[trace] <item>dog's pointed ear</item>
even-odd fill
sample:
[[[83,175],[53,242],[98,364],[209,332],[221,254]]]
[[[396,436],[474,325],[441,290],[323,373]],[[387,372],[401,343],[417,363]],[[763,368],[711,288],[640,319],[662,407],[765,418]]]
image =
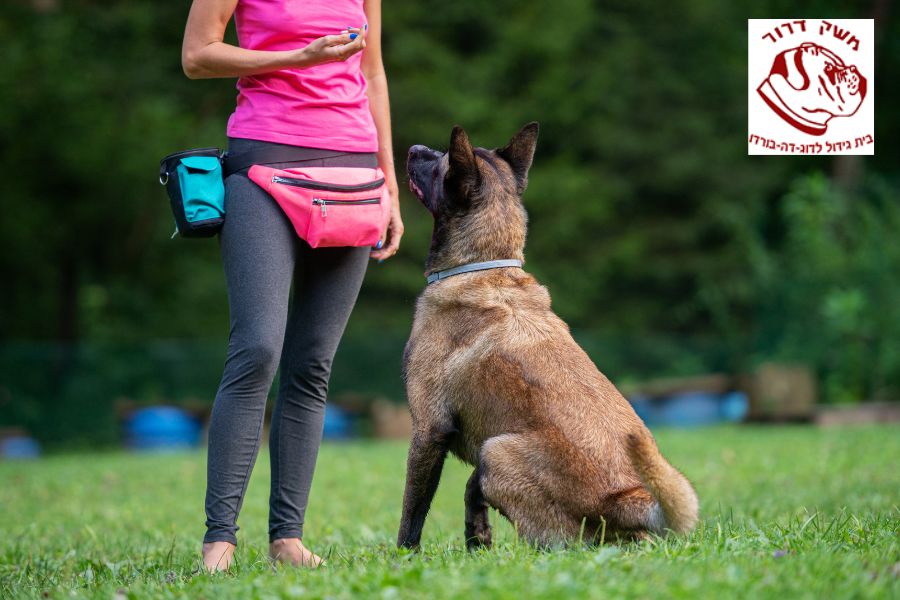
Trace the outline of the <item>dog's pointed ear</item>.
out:
[[[446,177],[446,182],[452,185],[466,197],[478,185],[480,178],[480,173],[477,167],[474,150],[466,132],[462,127],[457,125],[452,130],[448,155],[449,165]]]
[[[510,165],[516,177],[519,193],[524,192],[527,186],[528,173],[533,160],[536,147],[539,129],[539,122],[530,122],[521,128],[511,139],[505,147],[497,149],[496,153]]]

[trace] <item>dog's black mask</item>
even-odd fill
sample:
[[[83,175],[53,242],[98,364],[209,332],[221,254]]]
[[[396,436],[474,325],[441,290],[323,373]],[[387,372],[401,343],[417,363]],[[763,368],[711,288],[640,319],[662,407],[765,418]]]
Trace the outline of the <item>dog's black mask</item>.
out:
[[[412,146],[409,151],[407,165],[410,189],[430,212],[436,217],[451,208],[463,209],[469,202],[468,194],[474,189],[462,189],[457,185],[464,177],[471,179],[474,184],[479,179],[477,166],[474,160],[474,153],[463,130],[457,126],[451,138],[451,147],[446,153],[421,145]],[[467,152],[473,155],[471,159],[461,156]],[[466,137],[465,143],[459,138]]]
[[[452,130],[448,152],[441,152],[423,145],[414,145],[409,150],[407,164],[410,189],[435,218],[446,212],[466,212],[474,200],[478,198],[483,184],[502,185],[508,179],[506,175],[511,172],[516,195],[521,195],[527,184],[527,175],[533,158],[538,130],[538,123],[529,123],[513,137],[505,147],[492,150],[473,148],[464,129],[458,126]],[[485,183],[484,178],[492,180]]]
[[[448,152],[443,152],[421,145],[410,147],[407,164],[410,189],[434,217],[434,225],[427,269],[450,266],[467,262],[514,257],[522,254],[527,218],[520,198],[527,184],[527,176],[534,154],[538,131],[538,123],[529,123],[513,137],[505,147],[495,149],[473,148],[465,131],[457,126],[452,130]]]

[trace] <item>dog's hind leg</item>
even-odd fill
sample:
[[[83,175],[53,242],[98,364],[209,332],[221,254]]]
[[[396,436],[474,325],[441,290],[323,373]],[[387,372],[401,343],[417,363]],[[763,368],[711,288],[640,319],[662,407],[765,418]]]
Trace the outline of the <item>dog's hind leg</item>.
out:
[[[542,546],[553,545],[577,539],[582,524],[571,516],[553,497],[553,488],[562,484],[549,472],[538,465],[552,461],[546,454],[547,450],[539,438],[518,434],[504,434],[486,440],[481,451],[481,485],[486,501],[513,523],[519,535],[530,543]]]
[[[471,550],[478,547],[485,547],[490,548],[492,543],[492,532],[489,520],[487,500],[485,500],[481,484],[481,469],[480,464],[474,471],[468,481],[465,493],[465,536],[467,549]]]

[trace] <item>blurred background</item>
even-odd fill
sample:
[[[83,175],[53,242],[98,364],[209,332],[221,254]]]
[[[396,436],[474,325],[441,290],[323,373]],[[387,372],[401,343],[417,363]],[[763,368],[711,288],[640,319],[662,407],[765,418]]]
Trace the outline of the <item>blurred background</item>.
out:
[[[900,44],[896,7],[889,0],[754,2],[616,0],[496,1],[384,0],[384,43],[406,234],[398,257],[372,266],[333,369],[328,434],[405,436],[406,418],[400,364],[431,234],[431,218],[405,188],[405,149],[418,142],[445,149],[452,125],[463,124],[477,146],[499,147],[526,121],[539,120],[542,132],[525,202],[531,217],[526,267],[550,289],[555,308],[604,373],[619,384],[650,424],[695,424],[725,420],[817,421],[887,418],[900,398],[900,185],[898,131]],[[111,0],[5,0],[0,8],[0,140],[0,161],[4,166],[0,221],[0,434],[7,455],[90,446],[153,445],[155,435],[193,444],[212,404],[227,349],[228,309],[218,244],[213,240],[169,240],[173,225],[166,194],[156,181],[159,158],[182,148],[225,145],[225,124],[236,98],[233,80],[188,81],[181,72],[180,47],[189,1]],[[876,18],[876,157],[747,157],[747,19],[773,17]]]

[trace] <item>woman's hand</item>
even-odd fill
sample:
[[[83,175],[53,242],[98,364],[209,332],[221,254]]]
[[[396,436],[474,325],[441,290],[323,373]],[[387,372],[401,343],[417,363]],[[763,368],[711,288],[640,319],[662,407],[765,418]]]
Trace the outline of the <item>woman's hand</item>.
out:
[[[349,27],[338,35],[330,35],[317,39],[302,49],[272,51],[246,49],[223,42],[225,31],[239,0],[193,0],[185,31],[182,53],[182,64],[185,74],[192,79],[251,76],[276,71],[287,68],[302,68],[329,62],[343,61],[364,49],[370,24],[364,25],[362,29]]]
[[[366,48],[366,41],[367,25],[362,28],[348,28],[338,35],[326,35],[315,40],[303,48],[297,51],[296,62],[296,67],[304,68],[326,63],[344,61]]]
[[[392,256],[398,251],[400,243],[404,230],[400,211],[399,196],[398,189],[394,189],[390,192],[392,204],[391,215],[387,230],[383,236],[381,246],[377,248],[370,253],[371,258],[381,261]]]

